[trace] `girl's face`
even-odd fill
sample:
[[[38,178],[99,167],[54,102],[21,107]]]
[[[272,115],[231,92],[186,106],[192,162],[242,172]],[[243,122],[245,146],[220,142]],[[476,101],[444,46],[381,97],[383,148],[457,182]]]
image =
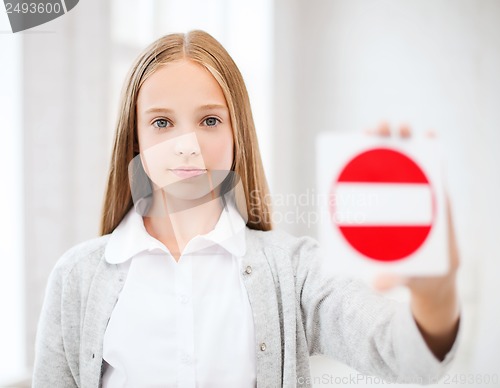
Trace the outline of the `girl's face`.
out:
[[[206,194],[224,178],[230,170],[233,159],[233,135],[228,107],[222,90],[218,83],[208,70],[194,62],[183,59],[166,64],[154,72],[143,84],[139,92],[137,102],[137,127],[140,155],[146,172],[155,185],[178,197],[188,199],[198,198]]]

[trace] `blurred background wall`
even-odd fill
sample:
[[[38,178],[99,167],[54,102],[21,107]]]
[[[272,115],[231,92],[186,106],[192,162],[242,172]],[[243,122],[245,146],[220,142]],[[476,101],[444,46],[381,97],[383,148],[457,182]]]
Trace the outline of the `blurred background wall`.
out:
[[[500,264],[497,242],[500,235],[500,152],[500,2],[496,0],[355,0],[260,0],[246,3],[226,0],[188,1],[83,0],[66,15],[44,25],[16,34],[10,33],[7,16],[0,7],[0,127],[1,135],[0,172],[2,179],[0,194],[0,312],[0,386],[29,386],[36,326],[48,275],[60,255],[71,246],[97,235],[102,201],[121,84],[132,61],[146,45],[163,34],[199,28],[207,31],[222,42],[241,69],[249,90],[261,148],[273,198],[280,199],[273,212],[279,227],[297,235],[316,235],[316,225],[285,215],[314,212],[314,138],[319,131],[358,131],[374,126],[384,118],[394,125],[406,122],[418,136],[428,129],[434,129],[443,145],[448,189],[452,201],[462,261],[459,283],[462,299],[464,339],[450,374],[456,378],[441,386],[481,386],[470,375],[486,377],[500,372],[500,305],[498,301]],[[311,364],[317,387],[340,385],[336,377],[350,376],[355,371],[326,357],[312,357]],[[288,194],[303,195],[304,202],[282,201]],[[356,385],[370,386],[366,379]],[[486,386],[500,386],[491,381]]]

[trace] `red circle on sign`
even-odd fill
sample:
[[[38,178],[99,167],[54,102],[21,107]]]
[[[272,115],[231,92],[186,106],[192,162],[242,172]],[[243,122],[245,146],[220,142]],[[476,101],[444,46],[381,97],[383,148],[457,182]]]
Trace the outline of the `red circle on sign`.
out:
[[[430,183],[422,169],[410,158],[401,152],[388,148],[376,148],[362,152],[349,161],[340,173],[337,179],[333,180],[329,196],[330,213],[332,222],[339,230],[350,246],[363,255],[371,259],[384,262],[401,260],[412,254],[420,248],[426,240],[430,232],[435,219],[436,210],[435,203],[435,196]],[[385,184],[414,184],[427,185],[431,193],[431,221],[427,224],[396,224],[392,225],[382,224],[371,224],[367,225],[359,224],[345,224],[338,222],[336,215],[336,193],[339,183],[356,183],[371,184],[379,186]]]

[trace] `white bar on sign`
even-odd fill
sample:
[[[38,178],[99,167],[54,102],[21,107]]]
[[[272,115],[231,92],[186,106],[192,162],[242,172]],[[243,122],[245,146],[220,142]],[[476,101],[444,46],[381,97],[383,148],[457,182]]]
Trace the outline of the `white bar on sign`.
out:
[[[432,193],[429,185],[425,184],[359,183],[338,183],[334,195],[334,218],[335,222],[342,225],[430,225],[432,221]]]

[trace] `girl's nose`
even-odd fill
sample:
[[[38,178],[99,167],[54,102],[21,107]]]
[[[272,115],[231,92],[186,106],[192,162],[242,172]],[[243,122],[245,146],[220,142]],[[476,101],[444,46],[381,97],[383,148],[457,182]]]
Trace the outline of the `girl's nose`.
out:
[[[192,133],[179,136],[174,140],[175,142],[174,150],[176,155],[183,156],[189,155],[190,156],[196,156],[200,154],[200,147],[195,133]]]

